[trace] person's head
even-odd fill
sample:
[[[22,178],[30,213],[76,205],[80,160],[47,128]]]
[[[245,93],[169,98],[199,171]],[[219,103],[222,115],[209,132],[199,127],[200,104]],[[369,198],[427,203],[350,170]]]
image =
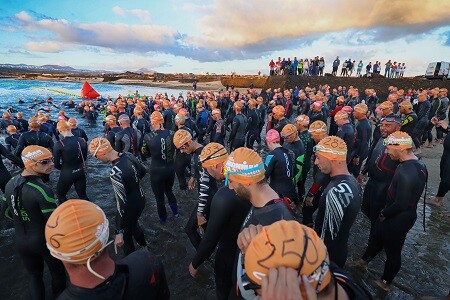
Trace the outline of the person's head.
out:
[[[303,131],[309,128],[310,118],[306,115],[298,115],[295,120],[295,125],[298,131]]]
[[[113,153],[117,153],[112,147],[110,143],[106,138],[98,137],[93,139],[89,145],[89,150],[92,156],[93,156],[102,162],[109,162],[113,160]]]
[[[336,113],[334,117],[334,120],[339,127],[343,126],[345,124],[349,123],[349,116],[347,112],[341,110]]]
[[[439,94],[440,98],[443,98],[447,96],[448,90],[446,88],[443,88],[439,89]]]
[[[9,135],[12,135],[17,133],[17,129],[14,125],[11,125],[7,126],[6,130]]]
[[[404,100],[406,101],[402,101],[399,105],[399,112],[402,114],[407,114],[412,112],[412,105],[410,101]]]
[[[323,174],[330,174],[338,167],[342,167],[344,164],[346,168],[347,147],[345,143],[341,138],[334,136],[329,136],[322,139],[313,149],[316,155],[315,164]]]
[[[420,93],[418,96],[418,102],[423,102],[427,101],[427,97],[426,93]]]
[[[366,104],[362,103],[355,105],[353,113],[353,115],[357,120],[361,120],[366,118],[368,110],[368,106]]]
[[[173,138],[173,142],[176,148],[180,150],[180,152],[190,154],[195,151],[196,148],[194,147],[196,143],[193,139],[191,134],[189,131],[182,129],[176,131]]]
[[[383,116],[387,116],[393,114],[393,109],[394,107],[392,102],[388,101],[383,101],[378,107],[381,111]]]
[[[112,128],[117,126],[117,121],[115,116],[113,115],[108,115],[107,117],[106,115],[105,122],[108,126],[108,127]]]
[[[244,106],[242,102],[240,101],[235,101],[233,105],[233,108],[236,114],[237,114],[241,113],[243,106]]]
[[[250,99],[248,102],[248,106],[251,110],[252,109],[256,108],[257,104],[257,101],[254,99]]]
[[[121,128],[125,128],[130,127],[130,119],[128,115],[126,114],[121,114],[118,119],[118,122]]]
[[[266,143],[270,151],[271,151],[280,146],[280,136],[279,132],[273,129],[270,129],[266,134],[265,140],[266,138]]]
[[[108,243],[109,235],[109,222],[101,208],[89,201],[77,199],[71,199],[66,201],[56,208],[47,221],[45,228],[45,235],[46,243],[51,255],[62,261],[70,276],[74,272],[80,273],[85,273],[89,272],[101,279],[105,279],[103,276],[94,271],[91,265],[93,261],[97,260],[104,255],[108,255],[106,251],[102,251],[112,242]]]
[[[288,124],[284,126],[281,132],[281,136],[284,140],[284,142],[291,143],[292,143],[298,139],[298,134],[297,127],[293,124]]]
[[[214,109],[213,111],[212,109],[211,115],[214,121],[219,121],[217,120],[221,119],[221,111],[218,109]]]
[[[21,118],[22,120],[23,116],[21,112],[19,112],[16,114],[16,118],[20,120]]]
[[[25,167],[25,170],[29,173],[36,175],[50,174],[53,169],[54,164],[53,163],[53,156],[51,152],[46,148],[39,146],[31,145],[24,148],[22,152],[21,157]]]
[[[407,133],[400,131],[396,131],[392,133],[386,138],[385,138],[383,142],[386,148],[385,153],[389,155],[392,160],[398,160],[403,161],[405,156],[412,154],[413,148],[413,142],[411,137]]]
[[[309,132],[315,143],[319,143],[320,141],[321,140],[327,136],[327,126],[323,121],[317,120],[312,123],[309,128]]]
[[[277,120],[281,120],[285,115],[285,108],[281,105],[276,105],[272,110],[273,118]]]
[[[71,128],[68,122],[67,122],[63,120],[59,120],[57,124],[57,129],[59,133],[65,137],[69,135],[72,135]]]
[[[399,116],[393,114],[386,116],[385,116],[381,119],[381,123],[380,128],[381,137],[385,138],[389,135],[396,131],[399,131],[401,127],[401,120],[400,116]]]
[[[221,180],[225,179],[224,173],[223,171],[224,167],[224,163],[225,163],[228,157],[227,151],[223,145],[215,142],[211,142],[204,147],[199,155],[199,159],[202,164],[202,167],[206,169],[208,173],[212,176],[217,180]]]
[[[151,114],[150,118],[150,122],[153,128],[154,129],[158,129],[162,128],[162,127],[164,123],[164,118],[161,112],[157,111],[155,111]]]
[[[268,226],[263,227],[262,231],[253,237],[245,252],[243,259],[244,263],[241,277],[244,289],[254,289],[259,295],[261,291],[262,279],[268,275],[269,269],[283,267],[296,269],[299,275],[304,275],[308,278],[309,282],[318,294],[323,293],[331,286],[332,274],[329,266],[330,262],[326,246],[323,241],[313,229],[294,221],[280,220]],[[260,261],[264,261],[263,265]]]
[[[228,185],[230,189],[234,190],[238,197],[244,200],[250,201],[252,191],[255,187],[265,183],[266,185],[264,164],[261,157],[253,150],[245,147],[241,147],[230,153],[225,164],[224,170],[225,180],[225,184]]]
[[[136,106],[133,110],[133,114],[136,118],[140,119],[138,118],[142,118],[143,110],[140,106]]]
[[[7,120],[11,120],[11,116],[9,112],[5,111],[2,115],[3,119]]]
[[[40,128],[40,123],[38,119],[39,118],[37,118],[33,116],[31,117],[30,117],[28,121],[30,129],[36,131],[38,131]]]

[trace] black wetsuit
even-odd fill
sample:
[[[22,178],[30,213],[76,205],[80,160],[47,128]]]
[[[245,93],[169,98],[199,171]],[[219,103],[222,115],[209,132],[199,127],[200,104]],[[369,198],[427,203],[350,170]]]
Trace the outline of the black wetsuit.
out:
[[[47,134],[43,132],[39,131],[35,131],[31,130],[22,134],[19,139],[15,153],[16,156],[20,157],[22,152],[25,147],[32,145],[37,145],[52,150],[54,145],[54,143],[51,137]]]
[[[115,138],[116,134],[120,132],[122,129],[120,127],[116,126],[117,127],[110,128],[109,132],[108,130],[105,137],[110,143],[113,148],[115,147]]]
[[[356,140],[353,158],[359,158],[359,164],[355,165],[352,160],[349,165],[349,172],[356,177],[360,174],[362,164],[368,155],[370,142],[372,133],[372,128],[370,122],[365,118],[358,121],[356,128]]]
[[[367,262],[371,261],[383,248],[386,253],[386,262],[382,278],[387,284],[391,283],[401,267],[401,252],[407,234],[414,224],[417,218],[417,205],[424,189],[428,176],[428,172],[424,163],[416,159],[401,162],[396,169],[388,190],[386,202],[386,207],[380,212],[380,216],[385,217],[384,221],[377,219],[370,234],[368,246],[362,258]]]
[[[124,258],[115,262],[115,272],[101,284],[93,288],[83,288],[70,284],[67,288],[58,298],[58,300],[74,300],[78,299],[95,300],[110,300],[133,299],[160,299],[165,300],[170,298],[170,294],[163,265],[157,257],[145,250],[141,249],[132,253]]]
[[[280,220],[295,220],[295,218],[282,199],[276,199],[269,201],[264,207],[251,207],[241,227],[241,231],[245,228],[249,227],[249,225],[257,225],[268,226]],[[230,299],[242,298],[241,294],[253,296],[255,295],[253,290],[244,291],[241,278],[244,273],[242,255],[239,250],[234,264],[233,273],[233,284],[230,295]]]
[[[142,139],[140,131],[132,127],[128,127],[123,129],[115,135],[115,144],[114,149],[118,152],[122,153],[124,152],[128,152],[132,154],[136,157],[140,156],[141,143]]]
[[[124,230],[123,236],[124,244],[124,252],[127,255],[134,251],[135,247],[133,241],[133,236],[140,246],[146,246],[144,234],[139,225],[138,220],[145,206],[145,199],[144,192],[140,185],[140,179],[144,177],[146,173],[144,166],[130,153],[122,153],[119,158],[112,162],[112,168],[110,172],[110,177],[112,184],[117,205],[116,226],[116,230]]]
[[[293,181],[294,185],[298,187],[300,183],[300,181],[302,181],[303,172],[303,168],[305,163],[305,148],[303,143],[301,139],[298,140],[293,142],[294,143],[290,143],[284,142],[283,147],[287,149],[292,151],[294,153],[295,163],[294,176]],[[303,190],[302,196],[298,198],[296,204],[301,200],[298,199],[303,199],[304,192]],[[298,192],[300,193],[300,189]]]
[[[170,130],[174,130],[175,126],[175,115],[176,115],[172,108],[167,108],[169,109],[165,109],[162,113],[164,120],[164,128]]]
[[[175,171],[178,181],[180,190],[184,191],[187,190],[187,180],[186,178],[191,175],[190,170],[191,154],[183,153],[178,149],[175,149],[175,154],[174,163]],[[192,134],[193,134],[192,130],[188,127],[184,126],[178,128],[178,130],[181,129],[185,130]]]
[[[348,166],[349,165],[354,155],[354,149],[356,141],[356,131],[354,127],[351,123],[346,123],[337,130],[336,136],[341,138],[345,143],[347,146],[347,156],[346,160]]]
[[[9,151],[1,144],[0,145],[0,188],[3,193],[5,191],[5,187],[8,182],[11,178],[11,174],[10,173],[5,166],[3,162],[3,157],[7,158],[8,159],[13,163],[19,167],[23,169],[24,165],[21,159],[20,159]]]
[[[56,188],[57,197],[60,204],[67,200],[66,196],[73,184],[74,187],[79,199],[89,200],[86,193],[86,177],[85,166],[87,158],[87,144],[83,138],[75,136],[68,136],[57,142],[54,146],[53,152],[55,168],[61,171]]]
[[[197,252],[192,261],[192,265],[196,269],[212,254],[218,245],[215,257],[214,269],[216,288],[216,295],[217,299],[228,299],[232,285],[232,276],[233,266],[237,250],[237,237],[240,231],[240,228],[251,206],[249,202],[239,199],[234,191],[225,186],[219,189],[215,194],[212,200],[208,224],[207,229],[199,246]]]
[[[88,140],[88,138],[85,131],[82,129],[78,127],[74,127],[76,128],[71,129],[72,134],[77,137],[79,137],[85,140],[86,143]]]
[[[211,201],[218,188],[216,180],[202,167],[199,160],[199,156],[203,148],[202,146],[192,153],[192,161],[193,161],[191,173],[195,178],[197,182],[198,192],[198,205],[194,207],[190,217],[185,227],[185,231],[194,247],[198,249],[200,243],[202,238],[198,232],[198,228],[197,213],[201,213],[208,221],[209,216]],[[203,230],[206,230],[208,223],[202,225]]]
[[[21,135],[20,133],[16,133],[10,135],[5,138],[6,148],[7,146],[8,151],[13,152],[14,152],[17,147],[19,139]]]
[[[210,134],[210,142],[214,142],[219,143],[223,145],[225,145],[225,138],[226,132],[225,123],[223,119],[217,119],[219,120],[215,121]]]
[[[447,134],[444,140],[443,145],[444,149],[440,162],[440,178],[441,180],[439,186],[438,191],[436,195],[438,197],[444,197],[446,194],[450,189],[450,176],[447,174],[450,174],[450,139],[449,128],[445,129],[444,131],[441,127],[437,127],[437,130],[440,130]]]
[[[369,179],[364,189],[363,200],[361,210],[369,219],[373,223],[378,218],[380,211],[385,207],[386,201],[387,190],[391,181],[398,163],[397,161],[393,161],[385,152],[385,147],[383,144],[383,139],[379,139],[379,140],[368,156],[366,163],[361,173],[366,175],[368,172]]]
[[[347,274],[344,270],[340,268],[334,263],[330,261],[330,269],[336,284],[342,287],[345,291],[349,299],[361,300],[372,299],[372,295],[366,290],[361,286],[355,282],[353,278]]]
[[[260,134],[259,125],[260,121],[258,111],[255,107],[254,109],[249,110],[248,114],[247,115],[248,121],[247,130],[248,132],[247,137],[247,141],[246,146],[251,149],[253,149],[253,147],[255,140],[259,145],[261,142],[261,138]]]
[[[175,177],[174,158],[174,153],[173,136],[172,132],[166,129],[162,129],[146,134],[144,137],[144,144],[143,149],[146,155],[151,157],[150,172],[150,178],[152,190],[155,195],[157,206],[158,214],[161,222],[165,222],[167,218],[167,214],[165,206],[164,195],[166,195],[170,207],[174,215],[178,217],[178,210],[177,201],[173,192],[173,186]]]
[[[27,120],[21,119],[17,119],[16,122],[17,120],[17,125],[18,125],[17,129],[20,133],[27,132],[29,129],[29,124]]]
[[[298,203],[298,197],[294,183],[295,169],[296,164],[295,159],[294,152],[290,150],[283,147],[279,147],[270,152],[269,152],[265,160],[265,176],[269,181],[270,187],[278,193],[280,197],[287,197],[295,203]]]
[[[17,252],[21,258],[26,269],[30,276],[29,285],[33,299],[45,299],[45,290],[43,278],[44,266],[44,260],[50,271],[52,279],[52,289],[55,296],[64,290],[66,282],[66,277],[63,264],[57,259],[52,256],[46,246],[45,233],[45,225],[50,214],[57,208],[52,190],[46,185],[42,181],[39,176],[23,176],[19,174],[11,179],[6,186],[5,195],[7,207],[5,214],[14,220],[15,232],[15,243],[17,248]]]
[[[318,235],[323,239],[331,260],[341,267],[344,267],[347,257],[347,247],[350,230],[360,209],[361,203],[361,189],[355,178],[351,175],[338,175],[330,178],[330,181],[323,192],[320,200],[318,212],[315,221],[314,228]]]
[[[308,130],[303,130],[305,131],[299,132],[299,137],[302,141],[304,148],[305,154],[303,162],[302,173],[301,177],[297,184],[297,187],[300,201],[303,201],[305,194],[305,187],[307,176],[311,168],[311,159],[313,151],[313,144],[314,142]]]
[[[149,122],[143,118],[136,118],[133,122],[133,127],[137,129],[141,132],[142,137],[143,137],[148,133],[151,131]]]
[[[233,119],[230,136],[228,141],[230,145],[230,150],[232,151],[240,147],[246,146],[245,145],[245,140],[247,125],[247,120],[246,116],[241,113],[242,114],[237,114]]]
[[[418,120],[417,114],[414,111],[410,113],[403,116],[402,121],[401,131],[408,133],[411,136],[416,125]]]

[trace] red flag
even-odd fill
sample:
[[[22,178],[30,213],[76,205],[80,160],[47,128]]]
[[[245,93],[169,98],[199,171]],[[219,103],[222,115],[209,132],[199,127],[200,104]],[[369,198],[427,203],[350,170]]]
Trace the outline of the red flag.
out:
[[[94,89],[87,81],[85,81],[81,90],[81,97],[84,98],[90,99],[94,99],[100,96],[100,94],[96,91]]]

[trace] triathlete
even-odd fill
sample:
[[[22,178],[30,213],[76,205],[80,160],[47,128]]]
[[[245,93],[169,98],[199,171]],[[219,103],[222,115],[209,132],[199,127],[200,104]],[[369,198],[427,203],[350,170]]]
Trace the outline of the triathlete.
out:
[[[19,138],[21,134],[17,132],[17,130],[15,126],[13,125],[9,125],[6,129],[6,131],[8,135],[5,139],[6,147],[10,152],[14,152],[17,147]]]
[[[305,194],[305,185],[308,174],[311,168],[311,159],[313,151],[312,152],[314,142],[308,130],[309,125],[310,121],[309,117],[305,115],[298,115],[295,121],[295,125],[298,131],[298,135],[303,144],[304,148],[304,157],[302,171],[300,180],[297,183],[297,187],[300,201],[303,201]]]
[[[299,138],[297,128],[294,124],[287,124],[281,132],[281,136],[284,140],[283,147],[293,152],[294,154],[295,164],[294,171],[294,175],[293,179],[294,187],[298,187],[299,183],[302,179],[303,173],[303,169],[305,161],[305,148],[303,143],[301,139]],[[304,199],[299,197],[296,204],[299,204],[299,199]],[[302,195],[303,197],[304,190]]]
[[[53,212],[46,225],[45,234],[47,245],[52,255],[62,261],[70,279],[70,284],[58,299],[64,300],[87,299],[169,299],[170,295],[163,266],[160,260],[145,249],[140,249],[119,260],[115,261],[111,258],[107,248],[109,236],[109,223],[102,209],[93,203],[77,199],[71,199],[62,204]]]
[[[61,171],[59,177],[56,187],[56,192],[59,203],[60,204],[67,200],[66,196],[68,192],[73,185],[77,194],[80,199],[89,200],[86,193],[86,171],[87,149],[87,145],[84,139],[73,135],[68,122],[64,121],[59,121],[57,124],[57,129],[63,138],[58,141],[54,146],[53,152],[55,168]]]
[[[11,116],[9,112],[5,111],[2,115],[2,119],[0,123],[0,130],[3,132],[7,127],[11,125],[18,126],[18,124],[16,120],[12,120]]]
[[[214,265],[214,272],[216,288],[216,299],[228,299],[232,286],[232,276],[233,266],[237,250],[236,240],[242,224],[250,208],[250,202],[239,199],[236,194],[225,185],[217,191],[212,199],[208,225],[202,240],[194,257],[189,267],[190,276],[196,277],[198,267],[214,252],[217,246]],[[228,155],[226,150],[223,145],[214,142],[206,145],[200,155],[200,160],[204,168],[217,180],[224,180],[223,168]]]
[[[65,286],[66,277],[62,263],[51,256],[49,251],[46,246],[44,232],[46,222],[50,215],[56,208],[56,204],[52,190],[39,178],[43,174],[50,174],[53,168],[52,153],[47,149],[42,146],[27,146],[27,147],[21,151],[23,161],[25,168],[22,172],[10,180],[6,186],[5,195],[7,207],[6,215],[13,219],[15,230],[15,242],[18,253],[30,277],[29,284],[31,295],[33,299],[45,299],[45,289],[43,277],[45,261],[49,269],[52,280],[52,290],[55,297],[64,290]]]
[[[173,109],[170,104],[169,100],[165,100],[163,101],[163,105],[164,111],[163,109],[162,113],[164,120],[164,124],[163,124],[165,129],[173,131],[175,128],[175,121],[174,123],[175,115],[176,115]]]
[[[215,142],[220,144],[225,145],[225,140],[226,130],[224,121],[221,116],[221,111],[218,109],[214,109],[211,114],[213,121],[214,119],[214,124],[210,134],[210,142]]]
[[[372,148],[377,144],[378,140],[381,136],[381,120],[383,117],[393,115],[394,108],[393,103],[388,101],[384,101],[377,107],[376,112],[375,127],[373,133],[372,144]],[[379,109],[379,114],[378,112]],[[428,119],[427,122],[428,124]]]
[[[149,122],[143,117],[143,109],[139,107],[135,107],[133,112],[134,114],[133,127],[137,129],[141,132],[142,138],[145,134],[150,133],[150,129],[151,130]]]
[[[112,168],[110,172],[110,177],[112,184],[117,205],[115,240],[115,246],[124,246],[124,251],[125,255],[132,253],[135,249],[133,237],[140,246],[144,247],[147,245],[144,234],[138,222],[140,216],[145,206],[145,196],[140,184],[140,180],[146,175],[146,169],[134,156],[129,153],[119,153],[112,148],[110,143],[104,138],[95,138],[89,145],[89,152],[101,162],[112,162]]]
[[[267,125],[266,130],[274,129],[280,133],[285,125],[289,123],[285,117],[285,108],[281,105],[277,105],[272,109],[272,113],[268,115],[268,121]]]
[[[186,153],[181,152],[179,149],[175,148],[175,155],[174,162],[175,172],[178,180],[180,191],[187,191],[188,186],[186,178],[192,174],[187,174],[189,173],[190,167],[191,155]],[[175,120],[176,130],[182,129],[188,131],[193,137],[193,133],[190,128],[185,126],[185,120],[189,119],[187,109],[180,109],[176,115]]]
[[[16,115],[17,126],[16,126],[19,132],[21,133],[25,132],[29,130],[29,125],[27,120],[23,119],[23,116],[21,112],[18,112]]]
[[[5,166],[3,162],[3,157],[4,157],[11,161],[12,163],[20,168],[24,167],[22,160],[13,154],[6,148],[1,144],[0,145],[0,188],[3,193],[5,191],[5,187],[8,182],[11,178],[11,174],[10,173]]]
[[[394,279],[401,267],[401,253],[407,234],[414,224],[417,218],[417,205],[424,189],[428,178],[428,172],[425,164],[416,157],[413,153],[413,141],[409,135],[400,131],[396,131],[388,136],[384,141],[386,148],[386,152],[392,160],[398,160],[399,164],[396,169],[388,190],[386,202],[386,207],[381,210],[370,234],[368,245],[362,258],[355,263],[365,267],[384,249],[386,254],[386,261],[384,271],[381,279],[374,281],[378,286],[387,291],[390,289],[390,285]]]
[[[357,178],[360,173],[363,161],[367,158],[369,150],[371,137],[372,133],[372,128],[370,123],[367,118],[368,108],[366,104],[361,103],[354,106],[353,115],[357,121],[356,130],[356,140],[354,154],[351,162],[349,165],[349,172]]]
[[[248,102],[248,110],[249,108],[247,115],[248,120],[247,131],[248,131],[247,138],[246,146],[251,149],[253,149],[253,146],[255,141],[259,144],[261,143],[261,139],[259,127],[260,121],[259,117],[259,113],[256,107],[257,103],[255,99],[250,99]]]
[[[245,140],[247,125],[248,121],[246,116],[242,114],[243,104],[241,101],[236,101],[233,106],[233,108],[235,115],[232,122],[231,131],[228,141],[231,151],[241,147],[245,146]]]
[[[191,177],[188,183],[188,188],[193,189],[197,180],[198,194],[198,204],[194,209],[185,227],[185,231],[194,247],[198,249],[203,233],[207,226],[209,215],[211,200],[217,190],[217,182],[201,165],[199,155],[203,149],[202,145],[192,139],[192,135],[187,130],[180,129],[175,133],[173,141],[175,146],[183,153],[192,154],[193,168],[191,171]]]
[[[414,110],[417,115],[418,120],[411,135],[411,136],[416,147],[415,153],[416,155],[421,154],[422,142],[422,138],[424,134],[426,128],[428,124],[428,116],[431,106],[431,105],[427,98],[426,94],[419,94],[417,99],[418,103],[414,106]]]
[[[347,247],[350,230],[360,209],[361,204],[360,187],[354,176],[348,172],[346,160],[347,156],[347,146],[343,140],[334,136],[323,138],[314,148],[316,156],[315,163],[323,174],[330,174],[330,181],[324,189],[319,203],[318,212],[314,224],[314,228],[317,233],[323,240],[329,252],[330,260],[336,263],[339,267],[343,268],[347,258]]]
[[[105,137],[110,143],[114,148],[115,144],[115,135],[121,131],[121,128],[117,125],[117,121],[115,116],[113,115],[107,115],[105,119],[105,129],[107,129],[105,132]]]
[[[251,225],[269,225],[281,219],[288,220],[293,220],[294,216],[289,207],[269,185],[265,178],[264,164],[260,156],[252,149],[241,147],[232,152],[229,156],[225,164],[225,181],[241,200],[250,202],[252,205],[244,221],[241,226],[241,230]],[[254,295],[253,291],[246,290],[244,286],[246,284],[242,280],[242,276],[245,272],[242,267],[244,263],[242,253],[239,251],[233,270],[233,288],[231,289],[230,298],[235,298],[241,296],[245,297]],[[238,238],[238,246],[240,246],[239,237]]]
[[[406,101],[402,101],[399,105],[399,112],[403,115],[401,131],[406,133],[411,136],[416,125],[418,120],[417,114],[413,111],[413,108],[411,103],[412,102],[404,100]]]
[[[258,104],[257,108],[258,112],[259,120],[260,121],[258,125],[259,134],[259,138],[265,124],[265,120],[267,112],[267,107],[264,103],[263,97],[259,96],[257,99],[257,104]],[[259,146],[261,143],[261,139],[259,139]]]
[[[342,139],[345,143],[347,147],[347,165],[350,165],[352,158],[353,158],[356,140],[356,135],[357,137],[356,131],[352,123],[350,122],[348,113],[342,110],[335,114],[334,120],[338,126],[338,130],[336,136]]]
[[[174,216],[178,218],[178,210],[177,201],[173,192],[173,186],[175,177],[174,160],[174,152],[175,148],[173,144],[173,134],[174,133],[163,127],[164,121],[163,115],[160,112],[156,111],[150,115],[151,124],[153,131],[145,135],[142,150],[145,155],[151,157],[150,174],[151,187],[155,196],[159,218],[161,222],[166,222],[167,218],[167,215],[164,198],[166,195],[170,207]]]
[[[85,131],[77,126],[77,120],[74,118],[69,118],[68,121],[71,131],[74,136],[82,138],[86,143],[88,140],[88,138]]]
[[[120,132],[115,135],[115,143],[114,150],[120,153],[128,152],[132,154],[136,157],[140,157],[140,153],[141,143],[142,139],[140,131],[130,126],[130,119],[128,115],[122,113],[118,120],[119,124],[122,129]]]

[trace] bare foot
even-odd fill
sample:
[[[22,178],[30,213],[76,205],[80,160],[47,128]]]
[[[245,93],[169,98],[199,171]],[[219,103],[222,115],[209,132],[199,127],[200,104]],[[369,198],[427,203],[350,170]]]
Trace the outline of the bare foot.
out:
[[[443,197],[436,197],[432,199],[427,201],[426,203],[436,207],[438,207],[442,206],[443,202]]]
[[[379,279],[375,280],[373,280],[373,283],[380,288],[387,292],[391,291],[390,290],[390,285]]]
[[[349,267],[359,268],[364,270],[367,271],[368,269],[368,263],[362,259],[359,259],[355,261],[348,262],[347,265]]]

